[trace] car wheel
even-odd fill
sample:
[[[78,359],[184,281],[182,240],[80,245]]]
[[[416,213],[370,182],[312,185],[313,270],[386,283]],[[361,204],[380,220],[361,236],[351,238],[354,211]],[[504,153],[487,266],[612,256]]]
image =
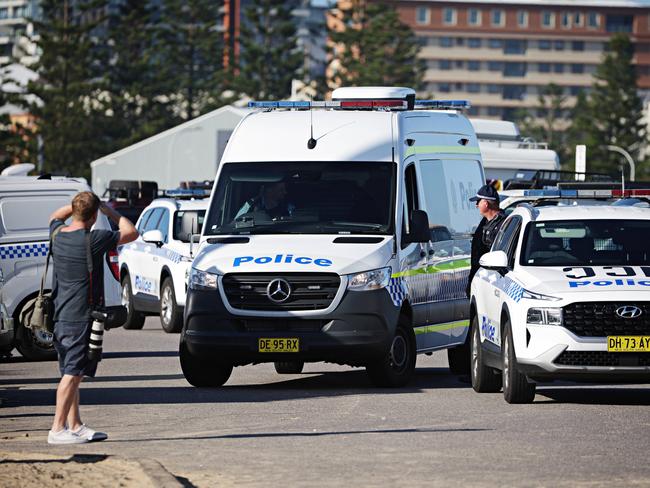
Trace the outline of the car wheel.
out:
[[[470,347],[471,333],[468,333],[464,345],[454,347],[447,350],[449,369],[452,374],[461,375],[466,375],[470,373],[471,358]]]
[[[122,280],[122,298],[121,296],[122,305],[127,309],[127,317],[123,327],[124,329],[135,330],[142,329],[146,317],[142,313],[135,311],[133,304],[133,296],[130,279],[128,275],[125,275]]]
[[[508,320],[504,327],[504,335],[502,349],[503,371],[503,391],[505,400],[510,404],[527,403],[532,403],[535,396],[536,386],[534,383],[530,383],[525,375],[518,371],[511,328]]]
[[[384,356],[366,365],[366,370],[369,377],[373,384],[379,387],[400,387],[406,385],[411,379],[414,372],[416,360],[416,345],[415,336],[412,328],[406,319],[400,318],[399,322],[389,348]]]
[[[168,333],[176,333],[181,331],[183,324],[183,318],[182,313],[176,302],[174,290],[173,281],[171,277],[166,277],[161,288],[160,311],[160,319],[163,330]]]
[[[17,336],[16,347],[22,356],[31,361],[40,361],[53,360],[57,358],[57,354],[53,344],[53,334],[47,332],[42,330],[34,330],[24,327],[16,317],[13,323],[17,324]],[[20,312],[15,316],[20,318]]]
[[[274,364],[276,372],[280,374],[299,374],[302,372],[304,365],[304,361],[276,361]]]
[[[497,392],[501,390],[501,374],[495,369],[485,365],[481,346],[478,322],[478,317],[474,316],[471,325],[471,369],[470,373],[472,386],[475,391],[480,393]]]
[[[192,385],[196,387],[219,387],[226,383],[232,373],[233,365],[231,364],[221,363],[217,361],[204,359],[191,355],[184,343],[181,341],[179,353],[181,368],[186,380]]]

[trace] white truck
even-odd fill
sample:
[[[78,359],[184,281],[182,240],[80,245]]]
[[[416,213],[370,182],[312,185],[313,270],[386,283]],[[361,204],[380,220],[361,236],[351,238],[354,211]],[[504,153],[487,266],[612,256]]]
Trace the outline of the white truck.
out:
[[[279,373],[299,373],[305,362],[324,361],[365,367],[375,385],[402,386],[413,376],[417,354],[448,348],[452,371],[469,369],[467,337],[469,310],[465,289],[468,277],[471,233],[481,218],[470,200],[485,180],[475,131],[460,110],[469,104],[457,101],[415,101],[415,92],[405,87],[338,88],[331,102],[250,102],[257,111],[243,119],[230,138],[217,174],[201,237],[200,250],[192,265],[180,344],[180,361],[185,378],[194,386],[219,386],[226,382],[234,366],[273,361]]]

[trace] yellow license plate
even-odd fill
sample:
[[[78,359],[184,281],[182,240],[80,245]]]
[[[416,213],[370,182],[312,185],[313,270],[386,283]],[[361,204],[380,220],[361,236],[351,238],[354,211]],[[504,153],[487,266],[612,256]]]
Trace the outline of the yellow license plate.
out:
[[[650,336],[610,336],[607,338],[608,352],[650,352]]]
[[[259,353],[294,353],[299,352],[299,338],[259,338],[258,343]]]

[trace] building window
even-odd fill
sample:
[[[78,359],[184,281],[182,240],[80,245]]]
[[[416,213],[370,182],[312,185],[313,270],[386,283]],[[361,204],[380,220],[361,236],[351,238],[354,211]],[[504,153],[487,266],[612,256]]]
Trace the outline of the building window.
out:
[[[491,22],[493,26],[497,26],[499,27],[505,25],[505,15],[503,10],[495,9],[491,11]]]
[[[451,92],[451,87],[449,83],[439,83],[438,86],[438,91],[443,93],[447,93]]]
[[[496,72],[497,71],[503,71],[503,64],[502,62],[494,61],[488,61],[488,70]]]
[[[526,63],[520,62],[506,62],[503,72],[503,75],[509,77],[522,77],[526,75],[527,68]]]
[[[417,7],[416,12],[416,20],[417,24],[424,25],[426,25],[430,23],[430,9],[427,7]]]
[[[589,12],[588,15],[588,26],[591,28],[596,28],[600,27],[600,14],[599,14],[595,12]]]
[[[439,69],[442,70],[450,70],[452,69],[452,65],[450,60],[440,60],[439,63]]]
[[[554,41],[554,49],[560,51],[564,50],[565,48],[565,42],[562,40],[558,40]]]
[[[457,37],[459,38],[456,38],[456,45],[459,46],[463,46],[465,42],[465,39],[461,37]]]
[[[468,83],[467,86],[467,92],[472,93],[479,93],[481,90],[481,85],[477,83]]]
[[[573,41],[571,45],[573,51],[584,51],[585,49],[585,45],[584,41]]]
[[[549,63],[539,63],[538,67],[538,71],[541,73],[550,73],[551,71],[551,64]]]
[[[555,25],[555,15],[553,12],[547,11],[543,11],[542,14],[542,26],[546,28],[553,28]]]
[[[561,15],[561,24],[562,28],[571,28],[571,14],[567,12],[563,12]]]
[[[482,40],[479,38],[469,38],[468,41],[468,46],[471,48],[481,48],[482,44]]]
[[[488,46],[493,49],[502,49],[503,45],[503,41],[500,39],[489,39],[488,42]]]
[[[488,84],[488,93],[493,94],[501,94],[502,92],[502,90],[501,85],[495,84]]]
[[[502,113],[502,109],[499,107],[491,107],[491,106],[487,108],[487,114],[488,116],[497,117],[501,117]]]
[[[579,12],[575,12],[573,15],[573,23],[574,27],[581,27],[583,26],[584,18],[583,14]]]
[[[24,18],[26,14],[26,10],[25,6],[15,6],[13,9],[13,17],[16,18]]]
[[[585,66],[584,65],[584,64],[575,63],[571,65],[571,73],[577,74],[581,74],[584,73]]]
[[[0,8],[0,19],[7,19],[8,17],[8,8]]]
[[[607,15],[606,20],[606,31],[618,33],[619,32],[628,33],[632,33],[633,16],[629,15]]]
[[[460,60],[456,60],[458,61],[455,61],[455,67],[458,69],[462,69],[464,66],[464,62]]]
[[[550,40],[541,40],[538,42],[538,46],[539,50],[550,50],[552,46],[552,44]]]
[[[578,96],[584,89],[584,87],[580,86],[571,86],[569,90],[570,95],[574,96]]]
[[[453,47],[453,39],[450,37],[441,37],[439,43],[441,47]]]
[[[455,25],[456,23],[456,19],[457,13],[455,8],[444,8],[443,11],[443,24],[448,25]]]
[[[553,68],[554,73],[564,73],[564,64],[560,63],[554,63]]]
[[[480,62],[475,60],[472,60],[467,62],[467,66],[468,70],[473,71],[479,71],[480,69],[481,64]]]
[[[528,25],[528,12],[526,11],[518,11],[517,14],[517,21],[518,27],[523,28],[527,27]]]
[[[474,8],[472,8],[468,10],[468,24],[474,26],[480,26],[482,22],[482,19],[481,10]]]
[[[525,97],[526,91],[526,87],[522,85],[505,85],[503,89],[503,98],[513,100],[521,100]]]
[[[506,39],[504,46],[504,54],[525,54],[527,47],[527,42],[524,40],[520,40]]]
[[[479,114],[479,108],[474,106],[473,106],[469,108],[468,113],[469,116],[478,116]]]

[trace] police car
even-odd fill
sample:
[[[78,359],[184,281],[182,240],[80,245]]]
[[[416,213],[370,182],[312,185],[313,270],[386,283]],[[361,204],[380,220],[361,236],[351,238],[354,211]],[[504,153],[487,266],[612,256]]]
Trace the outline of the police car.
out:
[[[535,382],[550,379],[583,379],[610,380],[635,378],[647,381],[650,377],[650,247],[650,215],[645,208],[607,206],[547,207],[536,208],[525,204],[515,210],[504,222],[490,252],[480,259],[481,266],[471,284],[471,378],[476,392],[497,392],[503,386],[504,398],[510,403],[532,402],[535,395]]]
[[[119,260],[122,289],[122,303],[127,307],[128,313],[127,321],[124,327],[128,329],[141,329],[146,315],[160,315],[162,328],[168,333],[179,332],[182,328],[186,291],[186,273],[191,263],[201,229],[208,200],[197,199],[207,196],[206,192],[198,190],[177,190],[166,194],[171,198],[162,198],[154,200],[143,212],[136,225],[140,235],[137,240],[122,247],[120,251]]]

